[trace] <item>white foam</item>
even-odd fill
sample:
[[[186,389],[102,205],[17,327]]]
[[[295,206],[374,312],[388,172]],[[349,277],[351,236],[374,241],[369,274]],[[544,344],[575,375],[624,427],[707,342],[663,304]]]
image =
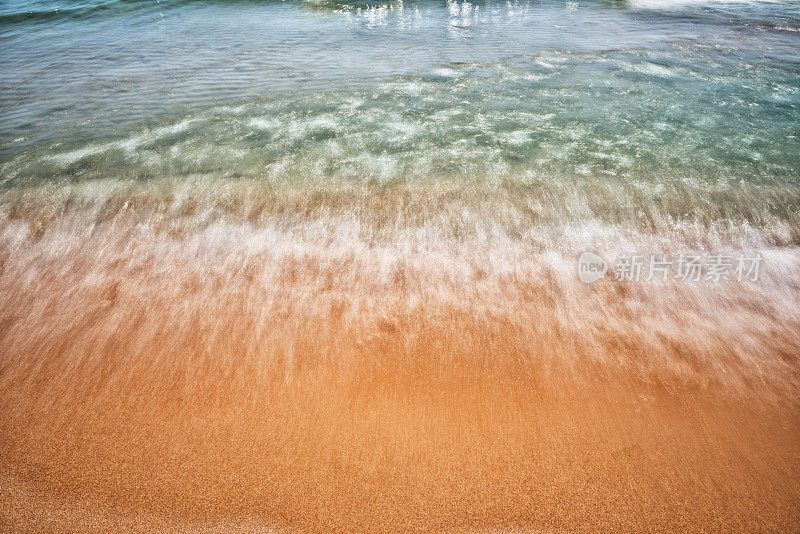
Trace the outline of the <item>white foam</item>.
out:
[[[276,128],[280,125],[279,121],[273,119],[265,118],[252,118],[248,123],[248,125],[254,128],[261,130],[272,130]]]
[[[133,135],[127,138],[106,143],[89,145],[79,149],[59,154],[48,156],[46,159],[65,167],[75,163],[87,157],[103,153],[112,150],[123,150],[128,152],[132,152],[142,145],[153,142],[161,138],[176,134],[187,130],[192,123],[196,122],[196,119],[186,119],[178,123],[171,125],[158,128]]]
[[[636,7],[657,8],[662,8],[667,9],[678,6],[693,5],[733,4],[747,4],[770,3],[777,3],[782,0],[628,0],[629,4]]]

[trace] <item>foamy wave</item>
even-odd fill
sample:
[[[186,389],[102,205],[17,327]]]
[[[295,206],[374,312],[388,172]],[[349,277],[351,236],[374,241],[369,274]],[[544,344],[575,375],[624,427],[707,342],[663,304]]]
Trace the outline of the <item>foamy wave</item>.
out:
[[[211,108],[193,116],[105,142],[71,147],[32,149],[3,164],[5,181],[70,178],[97,178],[122,173],[151,177],[206,174],[258,177],[275,182],[293,180],[370,182],[421,181],[450,176],[470,177],[473,182],[509,180],[530,173],[553,176],[618,176],[631,180],[660,179],[661,174],[756,181],[791,175],[796,166],[787,143],[788,124],[770,119],[764,108],[790,105],[797,96],[789,82],[765,86],[754,72],[745,87],[739,75],[714,80],[735,89],[701,116],[685,102],[671,100],[672,89],[641,79],[663,79],[668,84],[711,77],[707,69],[695,69],[655,54],[608,52],[583,54],[553,53],[527,58],[528,69],[512,68],[503,62],[488,65],[452,64],[445,79],[437,68],[428,76],[402,77],[365,91],[320,92],[298,98],[246,102],[234,107]],[[585,82],[599,64],[608,74],[604,85]],[[723,125],[738,134],[706,142]],[[493,95],[475,106],[475,95]],[[771,99],[762,98],[768,88]]]
[[[630,4],[637,7],[660,8],[667,9],[678,6],[694,6],[711,5],[709,6],[730,4],[734,5],[739,4],[773,4],[780,3],[781,0],[627,0]]]
[[[160,127],[130,136],[126,138],[106,143],[89,145],[82,148],[63,153],[46,156],[44,160],[53,162],[63,167],[71,165],[85,158],[114,150],[121,150],[131,154],[144,145],[158,141],[170,136],[187,131],[197,120],[189,118],[172,125]]]
[[[305,334],[285,323],[282,343],[263,344],[252,330],[225,331],[224,312],[216,303],[221,294],[253,294],[248,314],[258,316],[286,313],[307,321],[323,321],[332,304],[341,307],[336,320],[366,333],[377,320],[400,324],[414,316],[413,325],[403,326],[402,342],[411,347],[423,324],[447,332],[446,317],[455,314],[511,325],[527,335],[506,341],[516,354],[579,370],[581,357],[590,359],[593,369],[612,374],[622,365],[644,379],[655,377],[678,388],[690,384],[735,390],[756,380],[774,393],[796,388],[786,353],[800,349],[800,288],[793,276],[800,265],[795,222],[783,222],[793,247],[775,246],[781,222],[739,223],[729,215],[719,227],[690,219],[645,231],[633,220],[604,221],[590,216],[589,199],[554,191],[480,188],[470,191],[442,184],[425,187],[266,190],[256,183],[201,181],[154,186],[101,182],[3,198],[0,231],[2,305],[18,314],[13,335],[3,338],[4,353],[17,359],[37,351],[30,329],[49,324],[55,337],[72,317],[81,317],[106,296],[88,296],[115,286],[119,297],[74,343],[90,339],[106,343],[132,298],[150,301],[156,310],[184,310],[173,318],[158,311],[131,335],[129,343],[157,343],[150,328],[182,328],[185,313],[200,313],[211,344],[237,335],[249,352],[269,359]],[[761,253],[766,267],[759,280],[711,284],[674,281],[666,284],[604,281],[585,287],[576,277],[576,257],[587,248],[608,257],[633,252],[668,254],[680,252]],[[568,347],[546,341],[551,331],[563,331]],[[36,294],[38,307],[26,309],[23,294]],[[523,344],[529,335],[541,340],[532,354]],[[619,342],[628,348],[616,353]]]

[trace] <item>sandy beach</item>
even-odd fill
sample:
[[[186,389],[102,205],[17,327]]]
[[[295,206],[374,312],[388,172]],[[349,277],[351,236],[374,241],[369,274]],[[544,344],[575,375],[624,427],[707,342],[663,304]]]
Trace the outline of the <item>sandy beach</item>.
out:
[[[774,252],[759,283],[626,283],[607,278],[589,286],[577,280],[573,256],[538,249],[512,231],[536,214],[523,208],[542,194],[489,188],[471,196],[460,189],[371,188],[292,193],[232,185],[224,196],[215,182],[216,202],[232,206],[215,223],[200,226],[181,186],[143,193],[138,186],[121,186],[112,194],[79,187],[50,205],[27,195],[7,205],[0,279],[3,319],[0,335],[2,408],[2,528],[26,531],[130,530],[245,531],[418,530],[501,531],[792,530],[800,518],[800,416],[797,399],[800,291],[784,282],[800,261],[796,251]],[[201,206],[208,202],[201,182],[190,188]]]

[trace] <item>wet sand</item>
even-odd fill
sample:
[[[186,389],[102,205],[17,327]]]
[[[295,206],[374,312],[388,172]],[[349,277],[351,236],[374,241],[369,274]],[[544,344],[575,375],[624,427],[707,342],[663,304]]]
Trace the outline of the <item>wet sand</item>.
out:
[[[758,283],[690,284],[578,283],[573,251],[512,230],[543,216],[496,192],[469,199],[457,195],[370,191],[360,195],[272,193],[258,202],[237,197],[231,212],[212,218],[168,196],[125,192],[98,200],[4,200],[0,267],[0,529],[18,531],[488,531],[793,531],[800,522],[799,288],[795,274],[800,256],[792,246],[764,248],[770,267]],[[690,243],[686,233],[634,232],[642,247]]]

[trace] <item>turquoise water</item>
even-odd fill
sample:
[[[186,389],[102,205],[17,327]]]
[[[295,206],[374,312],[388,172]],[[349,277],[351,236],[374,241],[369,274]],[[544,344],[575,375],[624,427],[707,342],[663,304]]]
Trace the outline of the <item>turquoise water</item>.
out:
[[[626,1],[410,2],[266,1],[6,1],[0,2],[0,177],[7,188],[33,183],[115,177],[144,179],[201,175],[272,180],[335,180],[390,183],[448,176],[481,181],[501,178],[524,181],[545,176],[656,180],[669,176],[793,185],[800,174],[800,2]]]

